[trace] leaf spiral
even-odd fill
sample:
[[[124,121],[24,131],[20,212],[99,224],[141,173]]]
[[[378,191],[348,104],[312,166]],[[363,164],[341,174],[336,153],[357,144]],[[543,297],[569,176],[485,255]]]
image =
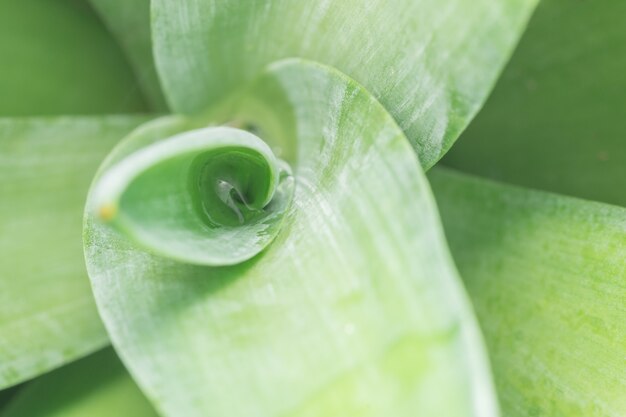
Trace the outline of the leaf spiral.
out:
[[[205,265],[230,265],[250,259],[270,243],[279,230],[283,214],[292,199],[294,182],[288,164],[276,158],[268,145],[255,135],[246,131],[229,127],[209,127],[180,133],[142,148],[128,155],[107,170],[94,185],[92,210],[96,210],[100,218],[124,232],[140,245],[161,255],[183,262]]]
[[[89,199],[84,231],[87,266],[99,308],[113,343],[137,381],[164,416],[292,417],[357,415],[372,417],[430,415],[453,417],[498,415],[478,328],[445,247],[432,198],[420,164],[405,135],[384,107],[361,85],[333,68],[298,58],[273,63],[253,82],[200,115],[167,117],[147,124],[122,141],[103,166]],[[269,148],[292,166],[293,176],[283,174],[269,205],[265,191],[252,200],[277,219],[271,236],[255,247],[257,255],[239,263],[227,254],[255,239],[256,215],[233,210],[245,197],[245,187],[230,188],[235,181],[225,181],[221,164],[207,164],[207,148],[181,159],[188,151],[155,157],[190,142],[230,135],[252,138],[252,134],[231,127],[205,128],[226,123],[255,131],[268,145],[246,140],[248,150],[270,162]],[[207,239],[207,226],[212,232],[233,234],[220,242],[221,262],[187,262],[201,238]],[[133,229],[105,224],[96,217],[108,200],[99,196],[108,194],[119,207],[112,219],[133,218]],[[193,219],[200,232],[172,257],[171,242],[181,232],[180,218]],[[172,238],[157,238],[168,250],[157,249],[153,240],[128,235],[139,230],[160,231],[165,227]],[[182,196],[187,202],[168,211],[160,202],[163,195]],[[210,183],[211,193],[195,200],[189,196],[189,187]],[[258,164],[261,174],[285,166],[276,158],[276,164]],[[117,186],[108,185],[108,177],[135,178]],[[154,218],[140,207],[150,206],[162,214]],[[270,180],[260,182],[259,190],[272,190]],[[142,167],[157,162],[158,173]],[[207,203],[220,210],[204,211]]]

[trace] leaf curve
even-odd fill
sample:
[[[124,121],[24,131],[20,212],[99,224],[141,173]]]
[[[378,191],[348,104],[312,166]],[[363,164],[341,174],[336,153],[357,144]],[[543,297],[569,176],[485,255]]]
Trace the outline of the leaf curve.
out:
[[[92,196],[94,214],[123,231],[138,244],[165,257],[186,263],[215,266],[236,264],[252,258],[267,246],[279,232],[284,212],[288,209],[293,193],[294,182],[288,165],[275,157],[268,145],[253,134],[246,131],[229,127],[210,127],[183,132],[129,154],[106,171],[93,187]],[[129,138],[132,143],[142,138]]]
[[[624,357],[626,346],[626,209],[492,182],[436,167],[429,175],[442,217],[450,247],[476,309],[489,349],[504,415],[511,417],[552,416],[585,417],[620,417],[626,413],[626,364]]]
[[[301,2],[290,0],[274,0],[267,2],[204,0],[153,0],[152,5],[152,32],[156,63],[170,107],[176,112],[195,113],[204,110],[259,74],[269,64],[282,58],[301,57],[334,67],[356,80],[372,93],[392,115],[410,140],[425,168],[432,166],[448,149],[481,105],[520,34],[537,0],[373,0],[365,2],[356,0]]]
[[[81,216],[87,190],[98,165],[118,140],[148,118],[136,116],[0,118],[0,388],[15,384],[100,348],[109,342],[97,313],[87,278],[81,246]]]
[[[291,165],[296,183],[293,203],[287,211],[282,229],[271,246],[250,261],[228,267],[210,268],[179,263],[141,250],[120,233],[96,220],[87,210],[84,235],[87,264],[99,309],[114,345],[137,381],[161,413],[170,416],[342,416],[350,413],[365,416],[412,416],[416,414],[446,416],[495,416],[497,409],[478,329],[445,247],[429,189],[417,160],[401,130],[373,97],[355,82],[329,68],[297,59],[274,64],[262,78],[211,115],[217,124],[232,120],[250,122],[277,155]],[[174,129],[168,120],[160,122],[167,133],[152,132],[152,140],[166,138]],[[138,145],[129,140],[122,142],[110,160]],[[104,176],[110,162],[100,170]]]

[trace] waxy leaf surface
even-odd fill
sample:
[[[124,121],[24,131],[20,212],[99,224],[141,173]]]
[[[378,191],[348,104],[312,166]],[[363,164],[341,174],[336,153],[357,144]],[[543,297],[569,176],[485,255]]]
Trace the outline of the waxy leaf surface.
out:
[[[81,244],[82,214],[87,191],[97,167],[116,142],[147,118],[130,116],[111,116],[107,117],[72,117],[4,118],[0,122],[0,388],[15,384],[88,353],[107,344],[107,337],[98,316],[87,277]]]
[[[232,266],[204,267],[180,263],[145,250],[93,215],[91,194],[85,225],[85,246],[88,268],[99,309],[115,347],[144,391],[162,413],[169,416],[259,417],[264,416],[416,416],[496,416],[496,404],[478,328],[445,246],[432,197],[417,159],[401,129],[369,93],[353,81],[332,69],[298,59],[276,64],[255,83],[212,112],[213,122],[250,125],[269,144],[275,154],[292,166],[296,192],[279,233],[267,249],[249,261]],[[114,163],[137,151],[136,137],[145,142],[145,137],[132,135],[117,148],[99,173],[102,179]],[[162,140],[176,130],[176,121],[163,120]],[[158,129],[149,128],[154,139],[158,139]]]
[[[436,168],[429,175],[437,200],[453,255],[470,294],[488,345],[504,416],[512,417],[555,416],[582,417],[620,417],[626,414],[626,284],[626,209],[619,207],[500,184]]]
[[[257,76],[269,64],[282,58],[301,57],[334,67],[362,84],[391,114],[410,140],[424,167],[429,168],[446,152],[482,104],[520,35],[537,0],[353,0],[304,2],[295,0],[252,1],[195,0],[153,0],[152,5],[152,27],[154,51],[166,98],[174,111],[188,113],[202,111]]]

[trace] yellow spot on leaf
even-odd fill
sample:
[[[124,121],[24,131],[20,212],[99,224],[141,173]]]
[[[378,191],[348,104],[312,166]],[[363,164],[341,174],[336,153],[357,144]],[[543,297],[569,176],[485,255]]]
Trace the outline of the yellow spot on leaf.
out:
[[[117,209],[116,205],[112,204],[106,204],[102,206],[101,206],[99,211],[99,215],[102,220],[107,221],[111,220],[116,214],[117,213]]]

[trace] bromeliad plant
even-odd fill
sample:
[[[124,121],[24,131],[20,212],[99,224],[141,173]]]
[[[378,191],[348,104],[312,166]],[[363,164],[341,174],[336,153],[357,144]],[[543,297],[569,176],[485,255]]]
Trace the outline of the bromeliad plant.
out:
[[[626,162],[624,104],[626,31],[611,21],[626,13],[626,6],[546,0],[540,4],[519,47],[485,108],[443,162],[453,169],[436,166],[481,107],[535,8],[535,0],[250,1],[238,0],[91,0],[6,0],[0,4],[0,298],[0,416],[156,416],[274,417],[495,416],[610,416],[626,413],[626,215],[623,185]],[[462,172],[601,201],[593,202],[481,179]]]

